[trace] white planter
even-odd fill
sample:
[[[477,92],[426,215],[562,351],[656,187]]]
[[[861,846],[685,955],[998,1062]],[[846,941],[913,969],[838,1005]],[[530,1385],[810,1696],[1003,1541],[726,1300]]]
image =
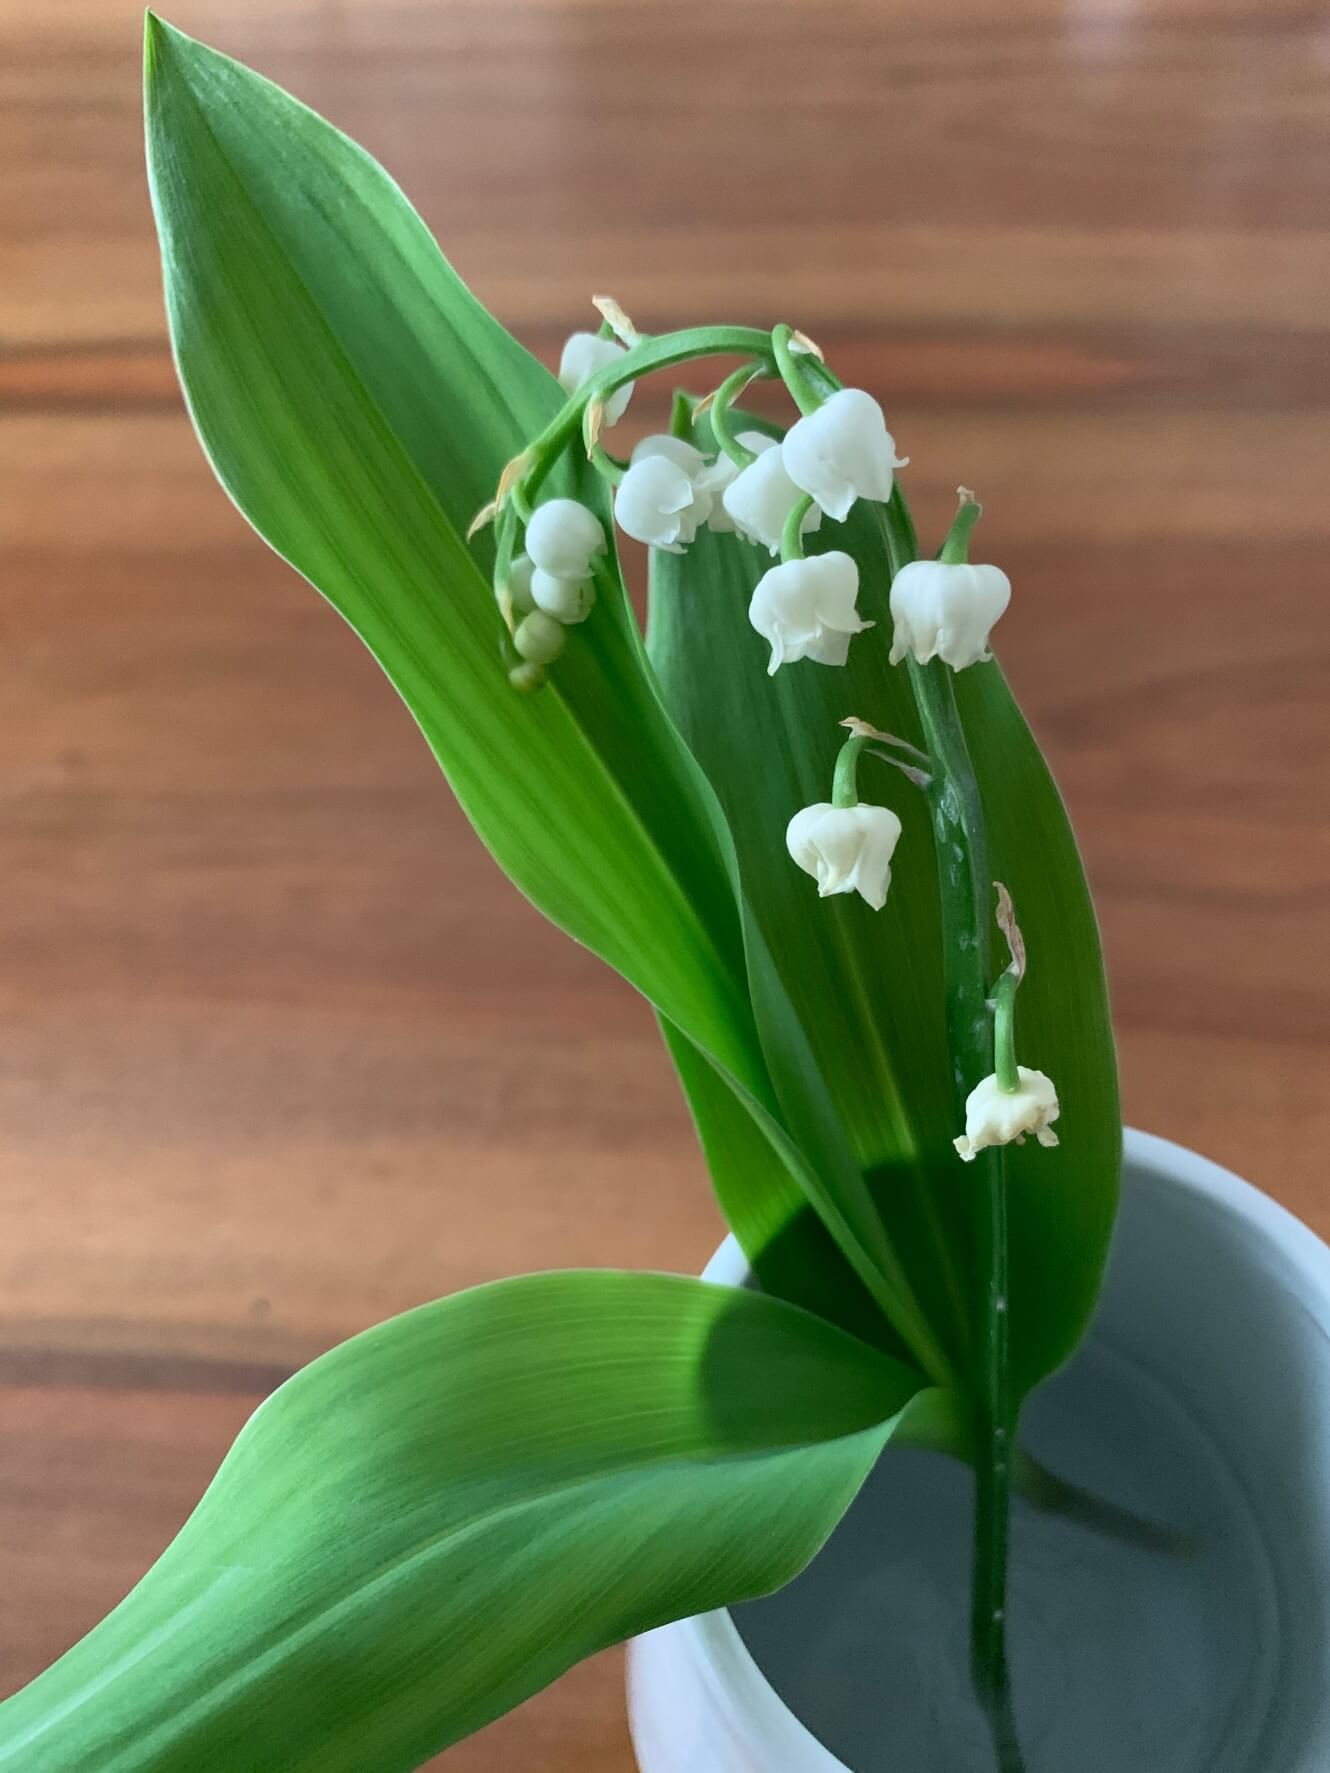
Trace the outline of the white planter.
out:
[[[1077,1358],[1030,1401],[1022,1433],[1028,1447],[1061,1477],[1194,1536],[1189,1556],[1148,1551],[1016,1505],[1009,1624],[1016,1707],[1030,1773],[1326,1773],[1330,1766],[1330,1249],[1253,1187],[1190,1152],[1145,1134],[1128,1132],[1121,1215],[1099,1314]],[[965,1673],[970,1479],[956,1461],[902,1449],[889,1450],[840,1528],[810,1568],[775,1598],[671,1624],[633,1642],[629,1667],[631,1727],[641,1773],[991,1773],[992,1759]],[[745,1266],[731,1239],[706,1269],[710,1278],[741,1284]]]

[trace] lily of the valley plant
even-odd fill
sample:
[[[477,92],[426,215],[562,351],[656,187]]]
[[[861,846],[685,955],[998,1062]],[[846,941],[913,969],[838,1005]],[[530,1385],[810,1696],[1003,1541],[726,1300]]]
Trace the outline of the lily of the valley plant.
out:
[[[409,708],[481,838],[522,892],[650,1000],[687,1096],[720,1205],[759,1283],[739,1292],[681,1276],[592,1271],[527,1275],[420,1306],[317,1359],[258,1409],[175,1542],[109,1618],[0,1712],[0,1764],[26,1773],[411,1769],[602,1647],[664,1621],[776,1590],[808,1563],[893,1441],[942,1447],[975,1468],[973,1669],[1003,1769],[1022,1764],[1004,1645],[1009,1508],[1065,1505],[1066,1491],[1020,1452],[1021,1402],[1076,1346],[1093,1308],[1115,1208],[1120,1138],[1113,1055],[1093,912],[1061,802],[989,649],[1012,587],[976,555],[979,504],[963,492],[950,530],[920,547],[899,481],[908,470],[873,394],[843,386],[814,343],[789,327],[705,326],[645,336],[607,299],[601,325],[569,338],[556,380],[470,297],[395,184],[352,142],[269,83],[149,17],[147,51],[148,153],[175,354],[192,416],[218,477],[253,525],[358,631]],[[679,380],[669,431],[623,450],[613,436],[638,381],[661,371]],[[641,638],[619,572],[619,535],[651,548],[648,634]],[[740,408],[753,383],[784,384],[784,431]]]

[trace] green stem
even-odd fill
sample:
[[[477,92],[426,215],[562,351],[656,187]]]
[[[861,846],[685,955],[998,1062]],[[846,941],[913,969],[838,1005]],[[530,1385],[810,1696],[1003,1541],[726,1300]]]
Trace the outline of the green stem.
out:
[[[1016,1058],[1014,1032],[1014,1012],[1016,991],[1020,982],[1019,975],[1013,967],[1003,973],[994,988],[991,1001],[993,1007],[995,1072],[999,1088],[1006,1093],[1014,1093],[1020,1089],[1019,1069]]]
[[[584,409],[593,398],[607,401],[617,389],[645,375],[703,357],[733,355],[770,361],[772,353],[771,335],[750,327],[713,326],[686,329],[653,337],[629,349],[613,363],[596,372],[561,409],[526,450],[530,463],[519,488],[531,501],[561,453],[579,431]]]
[[[869,736],[854,734],[844,743],[838,755],[835,767],[832,792],[832,805],[838,808],[850,808],[859,804],[857,785],[857,768],[860,755],[870,741]]]
[[[782,323],[775,327],[770,336],[770,349],[774,354],[777,367],[791,396],[802,415],[812,414],[823,402],[824,396],[818,391],[804,366],[805,353],[797,353],[792,348],[793,329]]]
[[[974,1165],[983,1194],[978,1259],[985,1286],[977,1328],[977,1392],[974,1415],[976,1492],[971,1620],[971,1663],[976,1689],[989,1721],[1001,1773],[1024,1773],[1012,1712],[1005,1630],[1010,1502],[1010,1451],[1016,1427],[1009,1382],[1007,1209],[1004,1152],[998,1147],[981,1152]],[[993,1029],[988,998],[991,974],[990,875],[983,808],[949,670],[937,660],[925,666],[909,660],[910,680],[933,769],[928,791],[938,865],[948,1033],[959,1123],[967,1090],[990,1072],[993,1052]],[[887,507],[879,507],[892,577],[917,554],[912,526],[898,487]]]
[[[731,405],[762,370],[764,366],[760,364],[743,365],[724,380],[715,394],[708,414],[716,443],[722,452],[741,467],[746,467],[756,460],[756,453],[737,440],[732,427]]]
[[[804,559],[803,532],[804,520],[813,503],[811,495],[802,495],[792,506],[783,525],[780,546],[781,564]]]

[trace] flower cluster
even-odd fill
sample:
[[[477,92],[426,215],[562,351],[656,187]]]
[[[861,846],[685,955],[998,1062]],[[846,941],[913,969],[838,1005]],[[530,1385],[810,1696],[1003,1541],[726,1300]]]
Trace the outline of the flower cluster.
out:
[[[734,534],[780,558],[762,574],[751,595],[747,618],[770,647],[768,674],[803,658],[833,668],[846,665],[851,640],[875,626],[859,613],[860,567],[851,551],[833,546],[808,557],[803,543],[826,523],[843,524],[858,501],[892,502],[896,471],[904,466],[878,401],[861,389],[839,387],[827,371],[796,356],[816,349],[787,327],[772,331],[769,349],[729,377],[709,400],[717,453],[708,456],[693,440],[696,411],[678,396],[675,429],[643,438],[625,462],[605,453],[600,432],[621,419],[633,395],[633,369],[654,367],[661,359],[613,301],[595,298],[606,322],[599,333],[575,332],[564,345],[557,378],[572,402],[554,426],[513,463],[479,522],[498,516],[502,529],[496,586],[521,664],[510,674],[518,687],[535,688],[566,645],[567,629],[586,620],[595,606],[595,562],[609,547],[603,524],[587,506],[564,496],[532,502],[557,450],[567,447],[579,409],[588,459],[614,488],[614,518],[623,533],[661,552],[682,556],[703,529]],[[796,865],[816,880],[819,897],[856,894],[875,912],[885,905],[902,824],[893,809],[858,799],[856,771],[866,747],[931,794],[939,764],[910,744],[849,718],[830,799],[803,807],[788,822],[785,846]],[[967,670],[989,659],[989,636],[1010,602],[1011,584],[999,567],[968,562],[968,540],[980,506],[961,488],[960,507],[939,556],[900,566],[889,586],[890,664]],[[999,920],[1012,943],[1013,965],[993,991],[996,1071],[970,1090],[956,1152],[968,1163],[983,1149],[1035,1137],[1041,1145],[1056,1145],[1057,1095],[1046,1075],[1015,1064],[1011,1002],[1025,962],[1005,888],[1000,888]],[[735,431],[729,406],[753,377],[781,373],[801,411],[782,439],[755,428]],[[934,673],[913,679],[917,699],[944,693]]]
[[[555,498],[538,506],[526,530],[526,551],[513,560],[506,585],[516,623],[512,642],[522,661],[539,669],[554,661],[564,649],[567,627],[585,621],[596,600],[592,576],[594,558],[606,550],[606,538],[599,520],[587,508],[571,498]]]

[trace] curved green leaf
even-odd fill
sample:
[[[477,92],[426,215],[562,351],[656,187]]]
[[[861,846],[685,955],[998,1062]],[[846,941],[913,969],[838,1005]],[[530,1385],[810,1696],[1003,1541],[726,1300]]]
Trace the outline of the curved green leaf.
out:
[[[0,1768],[46,1773],[389,1773],[408,1768],[522,1700],[583,1655],[667,1620],[771,1591],[807,1563],[847,1507],[919,1384],[918,1376],[805,1312],[763,1296],[673,1276],[584,1272],[529,1276],[476,1289],[405,1314],[340,1346],[289,1381],[249,1421],[181,1535],[113,1614],[33,1684],[0,1707]]]
[[[522,698],[506,682],[502,627],[487,580],[490,538],[464,542],[468,519],[491,496],[503,465],[559,408],[556,382],[484,311],[454,275],[403,194],[364,151],[274,85],[149,16],[146,53],[149,165],[175,356],[197,430],[222,483],[263,537],[327,597],[364,639],[411,710],[478,832],[512,880],[556,923],[616,967],[718,1067],[776,1154],[766,1168],[795,1175],[860,1274],[876,1282],[881,1233],[861,1189],[847,1203],[789,1138],[771,1088],[748,998],[730,838],[710,787],[663,710],[622,585],[577,631],[544,693]],[[740,1216],[733,1226],[758,1266],[774,1209],[747,1189],[764,1232]],[[590,503],[613,533],[602,483],[583,466],[580,480],[553,483]],[[807,1256],[844,1275],[823,1239]]]
[[[921,739],[906,675],[887,664],[890,629],[887,564],[871,513],[855,510],[845,527],[824,523],[815,547],[847,547],[861,564],[860,611],[878,627],[854,641],[844,670],[801,662],[766,677],[767,647],[746,621],[749,596],[770,559],[732,537],[701,534],[685,556],[653,556],[649,645],[671,712],[716,789],[736,844],[745,901],[779,972],[783,994],[753,992],[767,1061],[785,1112],[798,1137],[822,1093],[829,1097],[883,1217],[894,1258],[957,1371],[969,1370],[973,1313],[984,1295],[976,1264],[974,1179],[950,1147],[958,1126],[945,1032],[934,851],[924,799],[892,768],[869,757],[861,765],[861,793],[896,809],[904,822],[887,907],[875,914],[854,895],[818,900],[814,884],[788,861],[783,839],[786,822],[799,807],[828,798],[843,718],[853,714],[918,743]],[[1055,1076],[1063,1106],[1060,1149],[1014,1148],[1008,1153],[1011,1233],[1013,1385],[1020,1394],[1070,1355],[1094,1306],[1115,1212],[1121,1136],[1113,1045],[1096,923],[1075,843],[1055,786],[995,663],[960,673],[957,687],[987,811],[994,872],[1011,887],[1032,957],[1019,1008],[1021,1056]],[[781,1062],[791,1020],[811,1047],[812,1061]]]

